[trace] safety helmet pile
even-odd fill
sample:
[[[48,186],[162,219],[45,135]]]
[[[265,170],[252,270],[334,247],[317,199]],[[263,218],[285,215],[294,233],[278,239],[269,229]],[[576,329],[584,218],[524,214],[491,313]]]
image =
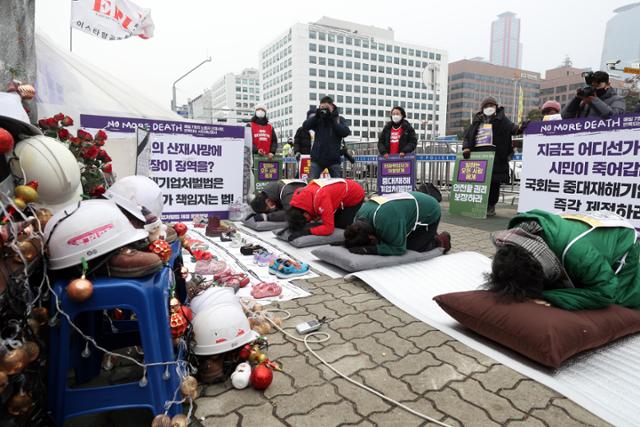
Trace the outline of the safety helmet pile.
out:
[[[199,311],[192,320],[194,335],[193,352],[197,355],[212,355],[224,353],[238,348],[257,339],[258,335],[255,331],[251,330],[249,322],[237,298],[235,301],[222,301],[210,306],[203,311]]]
[[[142,214],[141,207],[145,207],[155,216],[159,219],[161,218],[164,201],[162,191],[155,181],[145,176],[137,175],[131,175],[118,180],[104,193],[104,197],[114,202],[123,209],[130,213],[140,220],[145,222],[145,216]]]
[[[55,139],[42,135],[38,135],[22,140],[14,148],[15,157],[10,162],[11,171],[13,175],[23,178],[25,182],[38,181],[38,200],[36,204],[47,208],[54,213],[72,202],[81,200],[81,196],[83,191],[80,176],[80,168],[74,156],[65,146]]]
[[[59,270],[81,264],[83,257],[87,262],[119,248],[148,237],[148,233],[143,230],[134,228],[130,223],[127,218],[113,202],[106,200],[87,200],[64,207],[49,220],[45,228],[45,238],[48,246],[49,266],[52,270]]]

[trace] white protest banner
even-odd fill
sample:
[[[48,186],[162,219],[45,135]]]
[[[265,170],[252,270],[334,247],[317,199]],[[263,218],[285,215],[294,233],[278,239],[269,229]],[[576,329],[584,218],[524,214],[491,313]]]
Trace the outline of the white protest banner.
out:
[[[162,219],[170,221],[188,221],[198,214],[202,215],[215,214],[224,219],[228,217],[229,204],[242,200],[243,182],[242,184],[245,127],[241,126],[225,126],[183,122],[102,116],[80,115],[80,126],[90,129],[103,129],[110,133],[125,133],[132,134],[139,128],[146,128],[150,133],[148,143],[150,150],[148,174],[162,189],[165,201]]]
[[[141,8],[130,0],[72,0],[70,24],[72,28],[106,40],[122,40],[134,36],[138,36],[145,39],[153,36],[154,27],[150,9]]]
[[[520,212],[535,209],[540,209],[557,213],[569,213],[593,211],[611,211],[630,221],[636,229],[640,229],[640,115],[623,115],[606,119],[590,118],[540,122],[531,123],[527,129],[523,143],[523,167],[518,208]]]

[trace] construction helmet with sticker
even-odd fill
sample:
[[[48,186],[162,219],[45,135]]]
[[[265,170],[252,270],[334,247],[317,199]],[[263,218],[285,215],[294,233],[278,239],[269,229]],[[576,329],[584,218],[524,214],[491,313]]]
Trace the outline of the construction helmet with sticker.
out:
[[[224,353],[240,347],[257,339],[258,335],[255,331],[251,330],[249,322],[239,302],[221,302],[213,305],[203,311],[199,311],[193,318],[194,343],[192,344],[193,352],[197,355],[212,355]]]
[[[140,229],[135,229],[130,223],[127,218],[113,202],[106,200],[99,200],[95,199],[74,203],[63,208],[50,219],[45,228],[45,238],[48,246],[49,266],[50,270],[57,270],[81,264],[83,258],[87,261],[94,259],[126,245],[149,237],[147,231]]]
[[[130,213],[142,221],[146,220],[141,211],[142,206],[146,208],[154,215],[158,218],[161,218],[164,201],[162,191],[155,181],[145,176],[139,175],[133,175],[119,179],[104,193],[104,197],[114,202],[123,209]]]

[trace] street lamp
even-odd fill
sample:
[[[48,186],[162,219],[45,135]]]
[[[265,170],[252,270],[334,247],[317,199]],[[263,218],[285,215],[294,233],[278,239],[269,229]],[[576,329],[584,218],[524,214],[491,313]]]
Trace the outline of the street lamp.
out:
[[[181,80],[201,66],[207,62],[211,62],[212,59],[213,58],[209,57],[203,61],[173,82],[172,89],[172,100],[171,107],[174,112],[178,111],[177,110],[176,93],[176,84]]]
[[[433,95],[433,109],[431,138],[434,139],[434,135],[436,126],[436,110],[437,90],[439,87],[439,82],[440,64],[436,62],[432,62],[427,64],[423,71],[422,78],[423,82],[426,87],[432,91]],[[425,126],[425,135],[426,133],[426,124]]]

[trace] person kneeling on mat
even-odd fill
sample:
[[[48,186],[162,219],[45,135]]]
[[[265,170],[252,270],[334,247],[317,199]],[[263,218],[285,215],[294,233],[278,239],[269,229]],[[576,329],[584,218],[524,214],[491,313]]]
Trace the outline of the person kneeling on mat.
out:
[[[310,182],[306,187],[296,190],[291,201],[291,207],[287,212],[288,229],[290,233],[288,239],[290,241],[305,235],[327,236],[332,234],[336,227],[343,228],[352,223],[356,214],[364,199],[364,189],[354,180],[338,178],[317,179]],[[322,224],[310,229],[305,228],[307,223],[321,220]]]
[[[631,308],[640,308],[640,247],[634,227],[627,221],[611,212],[592,212],[558,215],[540,210],[534,210],[517,215],[510,221],[508,230],[493,233],[491,237],[497,249],[486,286],[490,290],[498,293],[509,300],[521,301],[531,299],[540,304],[551,305],[570,310],[597,309],[616,304]]]
[[[286,212],[289,208],[294,192],[298,189],[306,186],[306,182],[302,180],[288,180],[284,179],[268,183],[262,191],[258,193],[250,203],[250,205],[255,214],[248,215],[247,219],[253,217],[256,222],[265,221],[282,222],[286,221]]]
[[[355,221],[344,230],[345,245],[351,253],[363,255],[402,255],[408,250],[425,252],[441,246],[446,254],[451,248],[450,236],[448,232],[436,233],[441,216],[441,207],[435,198],[421,192],[403,192],[374,197],[362,205],[356,214]]]

